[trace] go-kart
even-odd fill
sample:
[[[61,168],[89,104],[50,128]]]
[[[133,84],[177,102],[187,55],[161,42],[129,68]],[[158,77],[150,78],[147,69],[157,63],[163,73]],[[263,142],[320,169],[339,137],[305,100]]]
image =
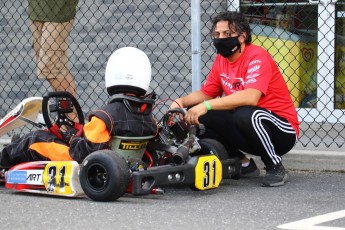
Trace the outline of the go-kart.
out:
[[[40,161],[23,163],[15,166],[5,172],[5,184],[6,188],[24,192],[28,192],[75,197],[86,196],[96,201],[113,201],[127,193],[131,193],[135,195],[143,195],[155,193],[163,193],[166,186],[181,185],[189,187],[195,190],[204,190],[218,188],[223,179],[239,179],[241,166],[239,159],[229,159],[226,151],[222,144],[212,139],[198,139],[196,135],[204,130],[203,126],[187,125],[182,118],[185,112],[183,109],[171,109],[166,112],[158,123],[158,132],[157,136],[137,137],[129,137],[115,136],[111,141],[111,149],[99,150],[89,154],[80,165],[75,161]],[[9,131],[22,125],[24,121],[40,127],[45,123],[45,128],[60,138],[64,138],[66,134],[62,129],[75,129],[74,135],[83,136],[84,117],[80,106],[75,98],[67,92],[52,92],[42,98],[38,97],[27,99],[23,101],[0,121],[0,136]],[[124,103],[141,103],[147,106],[155,105],[155,100],[151,98],[140,99],[128,96],[113,96],[109,102],[120,101]],[[44,119],[44,123],[38,123],[34,119],[40,115],[40,109]],[[71,113],[78,114],[78,122],[69,118]],[[21,122],[18,126],[17,122]]]

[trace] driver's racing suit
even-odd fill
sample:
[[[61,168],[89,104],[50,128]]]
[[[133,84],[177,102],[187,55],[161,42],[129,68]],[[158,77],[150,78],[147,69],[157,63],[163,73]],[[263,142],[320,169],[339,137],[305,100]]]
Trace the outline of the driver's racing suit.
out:
[[[81,163],[86,156],[97,150],[110,148],[109,143],[110,139],[114,136],[134,137],[151,136],[156,135],[157,129],[157,125],[152,115],[152,105],[147,105],[144,107],[140,104],[131,103],[132,112],[123,102],[116,101],[90,113],[89,118],[89,122],[83,127],[83,137],[73,136],[67,141],[60,139],[46,130],[38,130],[29,133],[7,145],[0,153],[0,167],[7,168],[20,163],[32,161],[51,160],[57,160],[61,161],[68,160],[74,160]]]

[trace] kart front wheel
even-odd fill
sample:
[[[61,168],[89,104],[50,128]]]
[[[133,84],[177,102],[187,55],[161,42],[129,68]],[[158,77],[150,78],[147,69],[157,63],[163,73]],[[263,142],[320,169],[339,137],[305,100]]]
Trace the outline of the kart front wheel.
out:
[[[228,161],[232,162],[230,164],[232,165],[231,170],[229,173],[231,174],[230,178],[236,180],[240,179],[241,171],[240,167],[239,158],[238,159],[236,158],[230,159],[226,149],[225,148],[221,143],[216,140],[207,138],[199,140],[199,144],[201,148],[201,150],[196,154],[201,155],[215,154],[221,161]]]
[[[206,155],[213,154],[217,156],[220,160],[225,160],[229,158],[229,156],[224,146],[219,142],[213,139],[207,138],[199,140],[199,144],[201,148],[201,150],[196,154],[201,155]]]
[[[81,165],[79,175],[80,183],[83,190],[86,195],[93,200],[98,201],[113,201],[124,195],[127,190],[129,184],[130,178],[129,168],[127,164],[124,159],[117,155],[111,150],[100,150],[90,154],[90,155],[85,158]]]

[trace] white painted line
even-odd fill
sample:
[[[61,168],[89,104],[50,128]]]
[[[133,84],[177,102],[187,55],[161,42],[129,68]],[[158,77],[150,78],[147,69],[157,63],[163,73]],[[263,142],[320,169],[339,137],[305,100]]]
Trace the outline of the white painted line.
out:
[[[320,224],[338,219],[343,218],[345,217],[345,210],[341,210],[341,211],[334,212],[309,218],[298,221],[293,222],[277,226],[277,227],[281,229],[296,230],[345,230],[345,227],[338,227],[318,226],[314,226]]]

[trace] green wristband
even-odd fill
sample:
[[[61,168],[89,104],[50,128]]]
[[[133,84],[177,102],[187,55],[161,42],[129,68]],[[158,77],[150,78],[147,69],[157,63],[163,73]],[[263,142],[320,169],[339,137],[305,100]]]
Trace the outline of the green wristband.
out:
[[[207,100],[205,100],[204,103],[208,111],[211,110],[212,110],[211,106]]]

